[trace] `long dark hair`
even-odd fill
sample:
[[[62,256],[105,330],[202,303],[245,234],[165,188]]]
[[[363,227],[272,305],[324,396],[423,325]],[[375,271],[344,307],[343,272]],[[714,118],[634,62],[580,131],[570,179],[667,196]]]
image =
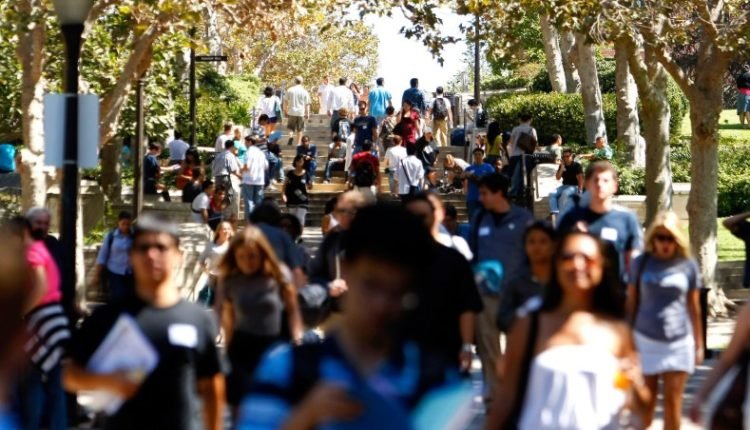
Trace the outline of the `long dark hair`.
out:
[[[557,239],[557,234],[552,223],[546,220],[536,220],[527,226],[522,237],[522,242],[524,247],[525,263],[526,267],[530,269],[530,260],[528,256],[525,252],[525,248],[527,240],[531,232],[538,231],[548,236],[548,237],[554,244]]]
[[[604,243],[597,237],[588,232],[572,231],[564,235],[557,244],[552,262],[553,266],[550,281],[545,291],[544,300],[542,307],[542,311],[553,311],[562,303],[563,292],[558,279],[557,270],[562,261],[562,253],[568,241],[576,237],[587,237],[594,241],[602,258],[603,270],[601,282],[594,289],[591,312],[617,319],[621,319],[625,317],[624,298],[620,285],[619,277],[614,268],[613,262],[608,259]]]

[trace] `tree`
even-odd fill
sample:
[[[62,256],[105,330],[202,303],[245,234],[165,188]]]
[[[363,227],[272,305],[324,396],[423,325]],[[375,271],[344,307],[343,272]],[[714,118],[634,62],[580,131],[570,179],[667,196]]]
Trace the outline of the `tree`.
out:
[[[576,33],[575,37],[576,41],[577,55],[576,63],[581,81],[581,90],[585,115],[585,125],[587,136],[587,144],[592,145],[598,136],[606,136],[606,126],[604,120],[602,97],[598,77],[595,52],[594,47],[591,42],[587,40],[587,35],[580,33]]]
[[[615,42],[615,60],[616,64],[615,75],[618,114],[617,119],[617,139],[628,147],[632,155],[632,162],[634,166],[642,168],[646,165],[644,153],[645,149],[640,136],[640,128],[637,103],[638,95],[638,89],[631,73],[631,69],[629,65],[629,52],[627,42],[622,38],[618,38]]]
[[[566,75],[563,63],[563,56],[561,51],[558,32],[550,21],[548,14],[542,13],[540,19],[540,26],[542,31],[546,65],[553,91],[564,93],[567,92],[567,84]]]

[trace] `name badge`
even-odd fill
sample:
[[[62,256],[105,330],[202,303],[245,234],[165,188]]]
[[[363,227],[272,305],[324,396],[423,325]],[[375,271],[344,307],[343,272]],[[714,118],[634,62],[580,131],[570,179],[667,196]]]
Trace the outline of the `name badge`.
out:
[[[483,237],[488,236],[490,235],[491,231],[490,227],[481,227],[479,230],[479,236]]]
[[[171,324],[168,328],[168,333],[169,341],[172,345],[193,348],[197,346],[198,338],[197,330],[195,326],[188,324]]]
[[[614,242],[617,241],[618,237],[618,232],[616,229],[609,227],[603,227],[601,233],[601,238],[605,240]]]

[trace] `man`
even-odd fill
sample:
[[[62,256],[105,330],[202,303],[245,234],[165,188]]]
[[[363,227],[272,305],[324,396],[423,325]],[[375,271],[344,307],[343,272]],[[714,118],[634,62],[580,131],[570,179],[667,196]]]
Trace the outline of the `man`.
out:
[[[723,222],[724,227],[728,229],[733,235],[741,240],[745,243],[745,265],[742,285],[746,288],[750,288],[750,222],[748,222],[748,218],[750,218],[750,212],[747,212],[738,214],[725,219]]]
[[[367,102],[363,101],[358,101],[358,114],[353,123],[353,130],[355,134],[355,139],[353,151],[353,156],[363,150],[363,145],[365,141],[376,142],[378,137],[378,131],[377,129],[378,123],[375,117],[367,114]]]
[[[271,179],[275,180],[278,183],[284,183],[283,157],[280,142],[282,135],[279,131],[269,134],[267,142],[261,138],[261,141],[256,144],[266,156],[269,164],[269,168],[267,172],[265,185],[272,190]]]
[[[397,171],[398,189],[399,195],[403,202],[407,197],[423,190],[424,185],[425,171],[423,164],[416,156],[416,146],[406,146],[407,157],[402,160],[399,165],[393,167]]]
[[[375,199],[381,183],[381,178],[379,166],[379,160],[376,156],[372,154],[372,142],[369,140],[365,140],[362,147],[362,151],[354,155],[353,154],[350,172],[351,182],[354,188],[361,192],[371,201]]]
[[[171,201],[171,198],[165,185],[159,182],[163,170],[160,166],[158,158],[162,150],[161,144],[156,142],[149,142],[148,147],[148,153],[145,155],[143,163],[143,191],[145,195],[155,195],[160,194],[165,202]]]
[[[210,203],[215,191],[215,187],[213,181],[207,180],[202,183],[202,192],[191,202],[192,222],[194,222],[208,225],[210,216]]]
[[[335,170],[338,171],[343,171],[346,163],[346,149],[343,145],[343,140],[340,136],[336,136],[331,144],[329,148],[328,158],[326,163],[324,177],[324,183],[330,183],[331,176],[331,172]]]
[[[257,135],[263,138],[266,138],[265,128],[268,124],[270,120],[267,114],[262,114],[258,117],[256,125],[251,128],[251,135]]]
[[[245,136],[245,141],[248,149],[245,155],[245,162],[241,169],[242,175],[241,192],[244,204],[245,220],[249,220],[254,208],[263,201],[266,176],[269,169],[269,164],[266,155],[255,144],[263,139],[257,135]]]
[[[375,118],[378,125],[382,123],[386,115],[386,111],[387,107],[392,107],[392,97],[389,91],[384,88],[384,79],[380,77],[376,79],[376,88],[370,91],[368,96],[369,106],[369,114]]]
[[[223,133],[218,136],[215,142],[215,150],[218,154],[224,150],[226,141],[233,139],[233,123],[228,122],[223,125]]]
[[[182,299],[173,281],[173,275],[180,262],[179,238],[176,226],[151,214],[144,214],[139,217],[133,237],[131,256],[135,281],[135,298],[131,301],[98,307],[74,335],[70,347],[70,362],[65,366],[64,379],[66,388],[71,391],[105,391],[124,399],[124,403],[106,422],[106,429],[223,429],[224,384],[219,353],[215,342],[216,332],[214,323],[204,309]],[[110,373],[96,373],[87,368],[89,361],[119,319],[126,316],[131,318],[158,354],[158,363],[150,373],[137,375],[133,369]]]
[[[132,245],[132,215],[126,211],[121,211],[118,216],[116,228],[106,234],[96,260],[96,265],[91,285],[99,286],[103,276],[105,278],[108,291],[105,291],[111,301],[123,301],[132,295],[133,285],[132,269],[129,256]]]
[[[426,111],[426,106],[423,93],[418,87],[419,82],[417,78],[412,78],[410,81],[410,88],[404,91],[402,98],[402,103],[405,101],[409,101],[414,108],[417,109],[421,116],[425,116],[424,115]]]
[[[479,181],[479,192],[482,209],[473,217],[469,243],[474,256],[476,279],[482,279],[478,284],[484,308],[477,322],[478,341],[477,345],[487,389],[486,396],[489,403],[496,393],[498,377],[495,366],[501,354],[499,332],[495,322],[504,282],[510,275],[519,271],[524,263],[525,254],[523,240],[523,234],[526,227],[533,220],[533,216],[528,210],[511,204],[508,197],[509,181],[503,174],[492,173],[482,177]]]
[[[618,180],[617,173],[613,165],[606,161],[596,161],[588,166],[585,173],[585,183],[587,192],[590,196],[590,202],[588,207],[576,206],[565,213],[559,222],[558,230],[563,233],[575,228],[585,230],[601,238],[608,246],[608,257],[612,264],[613,273],[621,280],[623,288],[626,284],[626,275],[629,271],[630,263],[643,247],[641,226],[636,215],[626,208],[617,206],[612,202],[618,189]]]
[[[480,199],[479,184],[481,178],[494,172],[494,168],[490,165],[484,162],[484,151],[480,148],[474,148],[472,155],[473,159],[471,165],[465,169],[463,184],[467,205],[467,209],[469,220],[471,220],[481,207]]]
[[[287,90],[284,104],[285,114],[288,118],[288,128],[294,135],[295,139],[294,144],[299,146],[305,127],[305,120],[309,121],[311,100],[308,91],[302,85],[303,79],[300,75],[294,78],[295,85]]]
[[[43,241],[48,251],[52,256],[58,267],[64,267],[64,252],[62,244],[58,238],[49,234],[51,219],[51,214],[47,208],[39,207],[34,207],[27,211],[26,217],[31,225],[31,234],[34,239]],[[76,294],[74,290],[69,291],[63,290],[63,297],[62,302],[67,311],[74,309]]]
[[[521,163],[525,150],[518,145],[519,140],[523,138],[525,139],[527,134],[533,141],[538,141],[537,133],[535,128],[531,126],[533,118],[529,113],[522,113],[519,117],[520,124],[511,130],[509,169],[511,173],[511,185],[510,196],[521,196],[523,189],[523,171]],[[531,169],[532,165],[531,160],[526,160],[528,173]]]
[[[562,179],[562,184],[549,194],[549,199],[550,215],[554,218],[559,215],[561,207],[566,207],[566,203],[569,197],[577,193],[580,195],[583,191],[584,178],[582,166],[574,159],[572,150],[567,148],[562,151],[562,160],[556,172],[556,180]]]
[[[460,235],[453,233],[446,228],[444,224],[445,220],[448,216],[446,210],[447,208],[438,193],[427,193],[428,198],[434,208],[435,224],[433,230],[433,235],[440,244],[453,249],[457,251],[463,255],[467,261],[473,261],[473,255],[466,239]],[[455,212],[455,207],[452,208]]]
[[[426,272],[428,289],[418,292],[419,305],[412,321],[415,338],[422,344],[424,348],[441,355],[446,362],[465,372],[470,370],[474,347],[476,314],[482,311],[482,303],[477,290],[471,266],[459,251],[444,245],[439,240],[440,234],[439,229],[440,225],[436,217],[437,209],[427,195],[420,193],[406,199],[404,203],[405,208],[423,221],[435,240],[432,260],[429,268]]]
[[[737,95],[737,111],[740,122],[741,125],[746,128],[750,128],[750,65],[746,64],[742,67],[742,72],[736,77]]]
[[[423,164],[425,169],[426,170],[435,168],[439,155],[440,151],[435,141],[432,129],[429,127],[425,127],[423,136],[418,139],[416,143],[418,157]]]
[[[386,153],[388,149],[394,145],[394,137],[397,135],[394,133],[397,123],[397,119],[395,115],[395,110],[393,106],[389,106],[386,110],[386,115],[380,124],[379,133],[381,152],[379,153]]]
[[[168,148],[170,152],[170,157],[169,166],[180,165],[185,158],[185,155],[190,146],[188,143],[182,140],[182,133],[179,131],[175,131],[174,136],[174,140],[168,143]]]
[[[304,158],[304,166],[306,173],[306,180],[308,189],[313,189],[317,166],[317,149],[316,145],[310,143],[310,138],[307,136],[303,136],[300,146],[297,146],[297,155],[302,155]]]
[[[232,176],[237,180],[243,179],[240,172],[241,168],[240,164],[235,154],[236,149],[233,140],[229,139],[224,144],[224,151],[216,155],[212,165],[212,169],[216,186],[221,186],[226,190],[230,205],[239,207],[238,201],[234,186]]]
[[[336,121],[340,116],[340,110],[345,109],[349,112],[353,112],[355,107],[352,93],[350,89],[346,86],[347,80],[346,78],[340,78],[338,86],[332,89],[327,99],[328,114],[331,118],[331,124],[332,128]]]
[[[460,237],[468,243],[468,239],[470,235],[471,228],[468,223],[459,223],[458,218],[458,209],[452,204],[449,203],[445,205],[445,212],[443,221],[443,225],[448,233],[454,236]]]
[[[612,159],[613,155],[613,150],[608,144],[605,137],[601,136],[597,136],[594,143],[595,149],[592,153],[584,154],[580,155],[580,158],[589,160],[594,161],[608,161]]]
[[[387,149],[385,156],[385,171],[388,176],[389,182],[389,188],[392,195],[396,196],[398,192],[396,181],[396,176],[402,160],[407,157],[406,149],[403,145],[403,141],[400,136],[393,136],[393,141],[394,145]]]
[[[435,134],[435,138],[439,146],[448,146],[449,132],[453,125],[453,118],[451,102],[444,95],[444,90],[442,86],[436,88],[436,97],[431,105],[431,115],[433,119],[433,124],[432,128]]]
[[[379,206],[361,210],[345,239],[341,267],[349,289],[338,329],[326,337],[323,342],[304,345],[300,347],[281,346],[269,353],[260,364],[252,387],[240,410],[238,428],[373,428],[384,429],[411,428],[409,412],[425,394],[445,382],[446,366],[440,364],[439,358],[426,353],[413,343],[400,341],[396,335],[400,330],[404,305],[419,287],[422,275],[429,269],[431,238],[419,221],[399,208],[388,206]],[[401,237],[395,242],[391,237]]]
[[[322,84],[318,88],[318,94],[317,92],[319,103],[319,114],[327,114],[328,110],[327,101],[329,95],[334,86],[330,85],[330,80],[329,76],[324,76]]]

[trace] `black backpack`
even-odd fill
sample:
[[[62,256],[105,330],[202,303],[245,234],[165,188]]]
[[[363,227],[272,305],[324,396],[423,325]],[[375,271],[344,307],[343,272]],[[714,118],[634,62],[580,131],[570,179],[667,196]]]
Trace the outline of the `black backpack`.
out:
[[[522,132],[518,137],[516,142],[516,146],[520,149],[527,154],[533,154],[536,150],[538,143],[537,139],[530,133]]]
[[[484,109],[477,111],[476,122],[476,127],[481,128],[487,127],[489,121],[488,118],[486,111]]]
[[[433,118],[437,120],[444,120],[448,117],[448,113],[447,105],[445,102],[444,98],[440,97],[435,100],[433,108]]]
[[[354,184],[358,187],[369,187],[373,185],[375,180],[375,173],[373,169],[372,163],[361,161],[357,164],[355,171]]]

